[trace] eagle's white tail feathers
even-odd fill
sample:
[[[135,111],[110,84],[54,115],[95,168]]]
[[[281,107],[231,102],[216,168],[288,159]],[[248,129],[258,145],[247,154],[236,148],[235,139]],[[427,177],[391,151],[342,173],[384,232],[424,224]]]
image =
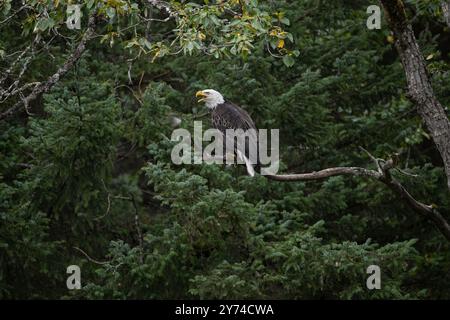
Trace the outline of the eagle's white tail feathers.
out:
[[[248,158],[244,155],[243,155],[241,151],[237,150],[237,154],[239,158],[245,162],[246,168],[248,173],[252,178],[255,174],[255,171],[252,164]]]

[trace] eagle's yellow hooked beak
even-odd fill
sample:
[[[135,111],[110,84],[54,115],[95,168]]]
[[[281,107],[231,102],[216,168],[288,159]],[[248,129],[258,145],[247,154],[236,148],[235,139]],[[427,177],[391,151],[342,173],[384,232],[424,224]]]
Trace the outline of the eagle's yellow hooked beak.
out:
[[[197,101],[200,102],[201,102],[205,99],[203,98],[206,98],[206,94],[202,91],[197,91],[195,96],[198,98],[201,98]]]

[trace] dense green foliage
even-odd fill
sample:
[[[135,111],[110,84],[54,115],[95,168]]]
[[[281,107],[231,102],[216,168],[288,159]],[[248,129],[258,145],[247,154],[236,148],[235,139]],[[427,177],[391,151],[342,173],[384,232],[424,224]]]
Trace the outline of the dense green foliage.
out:
[[[274,39],[268,39],[271,25],[264,25],[258,37],[248,31],[252,50],[220,54],[221,59],[184,44],[186,55],[160,54],[166,39],[146,52],[137,54],[124,37],[122,45],[94,39],[74,68],[47,93],[33,103],[30,115],[23,114],[0,123],[0,298],[103,298],[126,299],[151,298],[202,298],[351,299],[450,298],[450,245],[430,221],[414,212],[383,184],[366,178],[336,177],[322,181],[287,183],[271,181],[261,176],[249,177],[241,166],[197,165],[174,165],[171,161],[171,116],[180,117],[181,127],[192,130],[194,119],[210,124],[203,108],[193,99],[197,89],[214,88],[249,111],[259,128],[279,128],[283,172],[308,172],[332,166],[373,166],[359,146],[382,158],[396,152],[400,153],[400,167],[418,177],[393,173],[418,200],[438,205],[444,216],[450,218],[450,201],[440,158],[412,104],[406,99],[404,73],[384,22],[381,30],[366,29],[368,1],[280,1],[262,5],[252,0],[252,15],[278,14],[286,31],[280,38],[292,38],[287,51],[274,53],[265,46]],[[434,89],[443,105],[450,104],[449,75],[449,31],[439,19],[439,9],[430,10],[409,0],[409,13],[415,16],[414,25],[433,80]],[[51,43],[48,49],[39,52],[26,79],[30,82],[52,73],[78,41],[74,37]],[[1,71],[8,69],[8,56],[23,45],[12,24],[0,26]],[[81,266],[83,290],[66,289],[66,267],[73,264]],[[382,269],[382,290],[366,289],[366,268],[373,263]],[[217,29],[222,22],[211,16],[222,14],[207,8],[204,14]],[[173,25],[152,23],[152,32],[163,34]],[[192,17],[192,7],[182,7],[182,14]],[[107,24],[101,26],[109,37],[114,30]],[[8,101],[0,106],[0,112],[11,106]],[[218,36],[212,42],[227,41]],[[23,39],[31,40],[24,29]],[[221,30],[207,30],[215,35]]]

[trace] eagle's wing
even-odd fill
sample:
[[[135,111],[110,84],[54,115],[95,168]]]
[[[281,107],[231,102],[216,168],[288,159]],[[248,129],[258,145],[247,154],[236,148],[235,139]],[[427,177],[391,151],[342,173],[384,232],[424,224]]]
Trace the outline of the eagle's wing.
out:
[[[245,131],[251,129],[256,130],[256,126],[248,113],[244,110],[238,106],[234,104],[229,102],[224,103],[219,105],[213,110],[212,115],[212,121],[213,127],[220,130],[224,135],[226,129],[242,129]]]
[[[241,146],[235,149],[236,155],[244,161],[247,167],[247,170],[252,177],[254,173],[252,164],[256,164],[258,161],[257,151],[258,143],[256,126],[248,113],[237,105],[229,102],[218,105],[212,112],[212,123],[213,127],[221,131],[225,139],[225,143],[228,139],[226,132],[227,129],[235,129],[233,130],[241,129],[248,133],[248,138],[245,142],[245,146]],[[250,145],[254,145],[256,153],[251,158],[249,153],[250,149]],[[230,141],[233,146],[234,144],[234,140]],[[250,129],[254,130],[248,131]]]

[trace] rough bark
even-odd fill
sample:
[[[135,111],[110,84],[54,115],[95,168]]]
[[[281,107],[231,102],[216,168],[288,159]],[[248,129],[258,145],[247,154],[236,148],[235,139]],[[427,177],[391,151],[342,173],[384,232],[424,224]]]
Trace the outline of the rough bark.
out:
[[[442,11],[444,19],[444,20],[449,28],[450,26],[450,1],[442,1],[441,6]]]
[[[405,71],[408,89],[408,97],[417,107],[418,112],[431,135],[442,158],[447,178],[447,183],[450,191],[450,121],[443,107],[437,99],[433,91],[424,60],[413,32],[412,27],[408,22],[402,0],[380,0],[386,13],[389,25],[394,34],[396,40],[395,44]]]

